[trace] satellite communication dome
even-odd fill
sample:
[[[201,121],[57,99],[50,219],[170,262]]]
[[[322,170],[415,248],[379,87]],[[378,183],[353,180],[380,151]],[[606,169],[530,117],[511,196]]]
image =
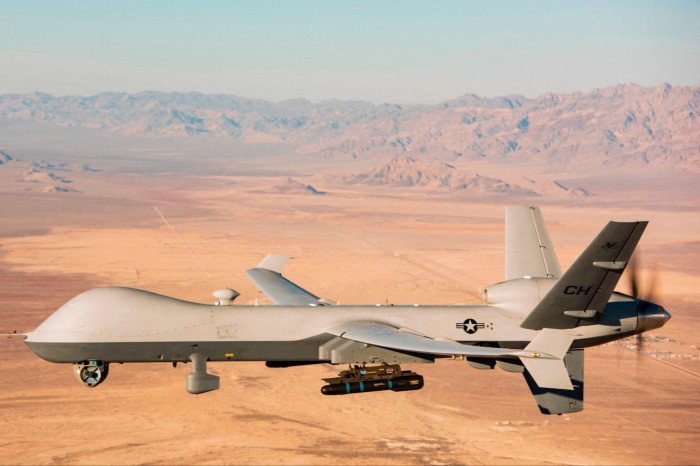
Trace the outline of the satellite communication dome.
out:
[[[215,304],[222,305],[228,305],[232,304],[235,299],[241,294],[236,291],[229,288],[224,288],[214,291],[213,295],[217,300]]]

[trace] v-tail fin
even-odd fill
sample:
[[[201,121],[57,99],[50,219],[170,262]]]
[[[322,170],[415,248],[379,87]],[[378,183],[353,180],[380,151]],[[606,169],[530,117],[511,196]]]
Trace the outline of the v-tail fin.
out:
[[[582,411],[584,406],[584,349],[575,349],[567,352],[564,358],[564,363],[573,389],[567,390],[543,387],[536,382],[529,370],[525,370],[523,374],[530,390],[542,414],[560,414],[578,412]]]
[[[521,361],[538,386],[545,388],[568,390],[574,390],[563,360],[574,339],[573,331],[568,330],[542,329],[524,350],[527,353],[531,353],[533,357],[520,357]]]
[[[527,276],[539,278],[545,277],[556,278],[560,277],[562,273],[559,262],[540,210],[538,207],[528,206],[506,206],[505,227],[505,280],[519,279]]]
[[[624,270],[648,222],[610,222],[581,254],[522,322],[521,327],[535,330],[544,329],[571,329],[586,321],[594,322],[604,310],[620,277]]]

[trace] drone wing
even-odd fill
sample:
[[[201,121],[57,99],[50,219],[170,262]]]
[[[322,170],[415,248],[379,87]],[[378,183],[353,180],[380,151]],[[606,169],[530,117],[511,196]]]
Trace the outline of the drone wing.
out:
[[[385,324],[374,322],[355,322],[346,323],[332,328],[327,332],[339,337],[372,345],[400,351],[438,355],[461,355],[489,357],[516,357],[523,351],[495,348],[463,345],[455,341],[434,339],[406,329],[401,329]]]
[[[524,350],[466,345],[447,339],[436,339],[405,329],[400,329],[386,324],[375,322],[361,322],[356,321],[337,325],[327,332],[342,338],[402,352],[447,356],[456,355],[489,358],[520,358],[540,387],[555,388],[573,390],[563,359],[574,338],[573,332],[548,329],[540,331],[533,340]]]
[[[307,305],[315,306],[336,304],[329,300],[321,298],[300,287],[282,276],[282,271],[289,259],[288,255],[268,254],[259,265],[246,271],[248,276],[262,292],[276,304],[281,305],[306,306]]]

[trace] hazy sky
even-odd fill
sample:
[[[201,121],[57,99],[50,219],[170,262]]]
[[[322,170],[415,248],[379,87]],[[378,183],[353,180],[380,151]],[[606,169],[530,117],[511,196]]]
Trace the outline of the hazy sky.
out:
[[[41,91],[59,95],[68,94],[88,95],[108,90],[134,92],[143,90],[188,91],[231,94],[273,100],[302,97],[315,101],[331,98],[369,100],[374,102],[431,103],[469,93],[490,96],[520,93],[531,96],[550,91],[584,91],[631,81],[643,85],[700,83],[700,0],[629,1],[617,0],[595,1],[408,1],[281,1],[39,1],[0,1],[0,93]]]

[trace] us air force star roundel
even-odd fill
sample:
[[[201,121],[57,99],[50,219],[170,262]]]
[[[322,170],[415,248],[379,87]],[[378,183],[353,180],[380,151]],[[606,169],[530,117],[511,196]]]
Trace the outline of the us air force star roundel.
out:
[[[482,329],[485,327],[484,323],[479,323],[473,319],[469,318],[462,323],[457,323],[456,326],[457,328],[461,328],[468,334],[472,334],[476,333],[478,329]]]

